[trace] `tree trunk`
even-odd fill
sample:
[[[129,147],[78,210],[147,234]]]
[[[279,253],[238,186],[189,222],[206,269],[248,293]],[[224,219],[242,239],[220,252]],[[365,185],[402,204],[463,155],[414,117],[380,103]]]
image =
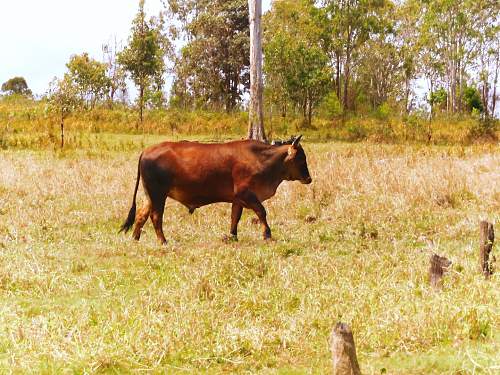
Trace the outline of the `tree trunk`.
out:
[[[282,104],[281,105],[281,114],[282,118],[286,118],[287,114],[287,105],[286,100],[283,100]]]
[[[429,122],[432,122],[434,113],[434,105],[431,101],[430,104],[430,115]],[[432,98],[433,94],[433,82],[431,77],[429,77],[429,83],[430,89],[429,98]]]
[[[264,131],[263,116],[263,92],[262,69],[262,31],[261,26],[262,0],[248,0],[249,5],[250,29],[250,92],[249,117],[248,138],[266,142],[266,136]]]
[[[308,103],[308,112],[307,123],[309,128],[311,128],[312,122],[312,102],[311,98],[309,98]]]
[[[140,88],[139,102],[140,120],[141,126],[143,122],[143,115],[144,97],[144,85],[141,85]]]
[[[346,60],[346,65],[344,71],[344,79],[343,106],[344,112],[348,110],[348,89],[350,70],[350,57],[349,54]]]
[[[340,54],[337,53],[336,56],[336,89],[337,99],[340,100],[341,100],[341,84],[340,80],[341,72],[340,58]]]
[[[61,148],[65,147],[64,146],[64,115],[61,111],[60,133],[61,135]]]
[[[111,104],[110,106],[111,108],[114,102],[114,97],[116,93],[116,87],[113,86],[110,91],[110,104]]]
[[[491,110],[491,117],[495,117],[496,104],[497,98],[497,87],[499,66],[500,58],[500,53],[497,49],[497,52],[495,64],[495,73],[493,85],[492,103]]]
[[[410,111],[409,105],[410,87],[410,80],[408,76],[406,76],[405,79],[405,114],[408,115]]]

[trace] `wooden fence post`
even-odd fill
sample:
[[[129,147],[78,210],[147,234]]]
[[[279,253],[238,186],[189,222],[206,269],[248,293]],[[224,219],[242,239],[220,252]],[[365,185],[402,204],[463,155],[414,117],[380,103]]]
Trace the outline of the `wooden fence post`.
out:
[[[333,375],[361,375],[361,373],[357,359],[355,346],[352,332],[349,326],[344,323],[337,323],[332,331],[330,341],[333,365]]]
[[[429,277],[431,286],[437,289],[441,288],[442,284],[442,278],[445,272],[452,262],[445,257],[442,257],[436,254],[433,254],[430,259]]]
[[[493,259],[490,259],[490,254],[492,250],[494,241],[494,231],[493,224],[486,221],[480,221],[480,261],[481,269],[485,277],[488,278],[493,272]]]

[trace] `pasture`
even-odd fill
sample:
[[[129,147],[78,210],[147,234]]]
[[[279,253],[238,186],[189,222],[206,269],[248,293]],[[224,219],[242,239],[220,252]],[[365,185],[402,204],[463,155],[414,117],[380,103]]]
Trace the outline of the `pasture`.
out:
[[[137,158],[143,146],[160,141],[160,136],[102,134],[69,140],[66,151],[16,146],[0,151],[0,372],[47,373],[123,373],[134,372],[171,373],[253,373],[278,374],[327,373],[331,366],[328,338],[333,325],[341,319],[352,327],[363,374],[492,374],[500,372],[500,271],[485,283],[478,264],[478,220],[500,222],[500,151],[498,145],[448,146],[390,145],[303,142],[314,183],[310,185],[283,182],[276,196],[265,204],[275,241],[263,242],[260,227],[252,222],[254,214],[245,210],[239,229],[239,243],[224,243],[221,238],[230,231],[230,205],[222,204],[203,207],[190,216],[186,208],[168,199],[163,226],[169,245],[160,247],[149,220],[140,243],[116,232],[128,213],[136,175]],[[430,288],[428,281],[428,262],[433,251],[453,261],[440,292]],[[498,243],[493,250],[498,259]]]

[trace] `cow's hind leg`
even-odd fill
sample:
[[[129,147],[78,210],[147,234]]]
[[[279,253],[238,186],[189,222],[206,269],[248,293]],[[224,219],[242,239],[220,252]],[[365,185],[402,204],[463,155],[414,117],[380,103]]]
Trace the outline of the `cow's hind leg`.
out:
[[[143,227],[150,215],[151,208],[151,204],[149,200],[148,201],[144,207],[140,210],[136,216],[135,223],[135,225],[133,233],[133,238],[138,241],[140,239],[141,233]]]
[[[166,239],[164,235],[162,226],[163,224],[163,216],[167,194],[166,190],[161,192],[157,192],[150,194],[151,202],[151,207],[150,216],[158,239],[162,245],[166,244]]]

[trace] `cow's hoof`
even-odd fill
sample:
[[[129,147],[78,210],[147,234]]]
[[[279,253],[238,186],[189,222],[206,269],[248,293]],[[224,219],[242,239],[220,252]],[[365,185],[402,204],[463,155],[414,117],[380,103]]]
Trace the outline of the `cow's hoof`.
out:
[[[268,241],[272,239],[271,236],[272,238],[271,234],[271,230],[268,228],[267,227],[263,234],[263,236],[264,240]]]
[[[238,240],[237,236],[235,235],[224,235],[222,239],[223,242],[226,243],[230,243],[237,242]]]

